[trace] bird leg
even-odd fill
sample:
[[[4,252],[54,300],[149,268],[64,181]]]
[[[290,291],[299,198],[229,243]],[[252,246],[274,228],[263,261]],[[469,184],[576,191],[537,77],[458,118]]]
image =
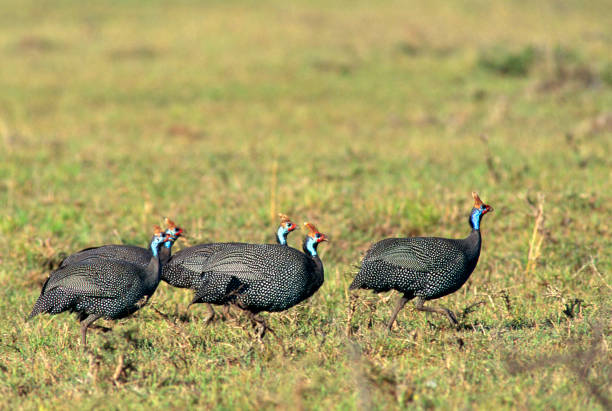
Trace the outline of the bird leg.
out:
[[[281,347],[282,351],[283,351],[283,355],[287,355],[282,341],[274,331],[273,329],[268,326],[264,318],[249,311],[247,311],[248,315],[252,322],[255,328],[257,337],[263,348],[263,337],[268,330],[275,338]]]
[[[224,318],[224,320],[233,318],[233,316],[231,313],[231,305],[229,304],[224,304],[223,309],[222,315]]]
[[[261,317],[247,310],[247,314],[253,325],[255,329],[257,338],[261,341],[269,327],[267,327],[265,320]]]
[[[454,313],[450,310],[446,308],[442,307],[425,307],[424,304],[425,300],[421,297],[418,297],[416,303],[416,309],[420,311],[433,312],[445,315],[448,318],[452,325],[457,325],[458,323],[457,319]]]
[[[390,332],[391,330],[394,322],[399,312],[410,299],[404,294],[397,302],[396,306],[387,325],[387,328]]]
[[[204,305],[206,306],[208,310],[208,315],[204,318],[204,322],[206,326],[207,325],[210,324],[213,320],[215,316],[215,312],[211,304],[207,303]]]
[[[108,332],[112,330],[112,328],[95,324],[91,324],[88,328],[98,330],[104,333]]]
[[[86,338],[87,330],[90,325],[97,320],[103,316],[99,314],[91,314],[85,318],[83,314],[79,315],[79,320],[81,324],[81,343],[84,349],[86,345]]]

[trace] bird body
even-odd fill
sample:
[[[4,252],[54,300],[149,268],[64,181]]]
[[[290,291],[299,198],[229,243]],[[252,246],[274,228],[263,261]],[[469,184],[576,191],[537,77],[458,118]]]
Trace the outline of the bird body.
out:
[[[174,254],[167,264],[164,264],[162,274],[162,280],[175,287],[180,288],[188,288],[196,290],[200,287],[205,279],[201,267],[213,255],[221,249],[227,249],[232,244],[242,244],[240,243],[205,243],[186,248]],[[296,226],[285,214],[279,214],[281,222],[276,233],[276,238],[278,245],[287,247],[287,237],[289,233],[295,230]]]
[[[361,268],[349,289],[365,288],[372,289],[378,292],[393,290],[422,297],[426,300],[439,298],[457,291],[467,280],[475,268],[480,254],[481,238],[480,231],[474,229],[466,238],[461,240],[432,237],[388,238],[374,244],[367,252],[362,262]]]
[[[326,236],[318,232],[314,226],[307,223],[309,230],[303,245],[303,253],[293,248],[280,244],[219,243],[196,246],[178,253],[171,259],[164,272],[167,278],[172,277],[175,284],[180,277],[183,285],[195,289],[195,294],[191,304],[202,303],[207,304],[211,312],[205,321],[209,321],[215,315],[210,304],[221,305],[233,304],[247,312],[253,323],[257,325],[260,339],[269,328],[264,320],[257,315],[261,311],[276,312],[286,310],[312,296],[324,282],[324,269],[316,250],[319,243],[326,240]]]
[[[158,272],[156,260],[149,270],[143,269],[140,265],[123,261],[100,258],[91,258],[86,261],[70,265],[54,272],[45,283],[40,296],[30,314],[30,318],[40,313],[58,314],[64,311],[81,312],[88,314],[98,314],[108,319],[117,319],[126,317],[137,310],[139,301],[144,297],[148,298],[153,294],[159,281],[158,276],[148,275],[149,271]]]
[[[463,239],[450,239],[435,237],[390,238],[379,241],[371,246],[364,257],[359,271],[349,288],[351,290],[363,288],[378,292],[397,290],[403,294],[399,301],[388,325],[390,330],[398,313],[407,301],[417,297],[416,308],[421,311],[431,311],[445,314],[452,323],[457,323],[456,316],[449,309],[423,306],[425,301],[439,298],[457,291],[468,279],[475,268],[479,259],[482,241],[480,229],[480,222],[483,215],[493,209],[482,202],[476,193],[472,193],[475,203],[470,215],[469,223],[472,229],[469,235]]]
[[[177,288],[183,288],[198,289],[203,280],[201,267],[208,258],[216,252],[222,243],[206,243],[189,247],[179,251],[172,256],[168,263],[163,266],[161,280]]]
[[[254,313],[265,311],[276,312],[285,310],[310,297],[323,283],[323,268],[318,257],[309,256],[293,248],[275,244],[221,243],[218,248],[201,266],[203,280],[197,289],[192,303],[203,303],[220,304],[233,303]]]
[[[151,243],[151,257],[146,267],[123,260],[98,257],[90,257],[78,262],[63,267],[53,272],[43,286],[40,294],[29,316],[31,318],[41,313],[58,314],[66,311],[78,313],[81,324],[82,344],[85,345],[87,329],[91,324],[100,318],[115,319],[123,318],[137,311],[154,293],[160,281],[161,271],[159,252],[164,242],[168,240],[168,236],[162,233],[161,228],[157,227]]]

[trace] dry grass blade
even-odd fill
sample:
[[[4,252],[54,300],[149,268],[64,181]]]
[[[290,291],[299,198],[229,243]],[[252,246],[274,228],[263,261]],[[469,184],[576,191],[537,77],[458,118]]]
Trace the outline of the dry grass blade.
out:
[[[538,259],[541,255],[541,249],[544,238],[543,234],[544,218],[544,195],[540,192],[537,197],[537,203],[534,203],[528,199],[534,210],[535,220],[531,238],[530,241],[527,262],[525,269],[525,274],[531,273],[535,267]]]
[[[590,258],[590,263],[589,263],[593,270],[596,275],[601,279],[603,283],[608,289],[612,290],[612,286],[609,284],[607,282],[602,274],[598,270],[593,257]]]
[[[118,358],[117,364],[114,372],[112,376],[113,383],[118,386],[122,384],[119,380],[119,379],[121,375],[124,370],[124,355],[120,354]]]

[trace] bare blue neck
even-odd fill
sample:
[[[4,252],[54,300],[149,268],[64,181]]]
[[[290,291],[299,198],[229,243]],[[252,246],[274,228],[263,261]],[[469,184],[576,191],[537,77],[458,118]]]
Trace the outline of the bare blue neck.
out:
[[[288,232],[284,227],[280,226],[279,227],[276,234],[278,244],[283,245],[287,245],[287,240]]]
[[[318,244],[312,237],[308,236],[307,236],[304,242],[303,247],[304,252],[312,256],[313,257],[317,256],[317,251],[316,249]]]
[[[483,215],[481,210],[476,208],[473,208],[470,214],[469,222],[471,227],[475,230],[480,230],[480,223]]]

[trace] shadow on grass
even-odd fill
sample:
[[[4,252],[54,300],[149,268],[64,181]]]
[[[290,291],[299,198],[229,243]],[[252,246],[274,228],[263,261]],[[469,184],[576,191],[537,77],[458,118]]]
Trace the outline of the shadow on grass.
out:
[[[592,336],[587,348],[583,348],[585,342],[583,338],[575,339],[568,338],[565,343],[569,348],[569,354],[545,355],[532,357],[522,356],[515,352],[508,354],[505,359],[507,368],[511,375],[515,375],[539,369],[562,365],[572,373],[580,383],[584,385],[595,399],[605,409],[612,409],[612,400],[605,395],[611,383],[609,373],[604,372],[612,367],[612,361],[607,354],[608,349],[604,337],[605,328],[603,324],[599,323],[591,324]],[[596,382],[597,377],[591,377],[593,374],[607,376],[603,381],[600,377]]]

